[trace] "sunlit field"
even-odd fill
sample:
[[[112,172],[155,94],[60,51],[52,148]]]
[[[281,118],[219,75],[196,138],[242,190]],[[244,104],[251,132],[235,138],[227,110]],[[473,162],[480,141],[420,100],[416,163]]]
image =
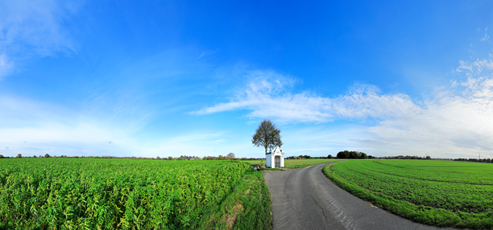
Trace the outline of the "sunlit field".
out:
[[[237,161],[173,161],[114,159],[55,159],[51,158],[37,159],[0,159],[0,229],[78,229],[82,228],[93,229],[113,229],[118,228],[141,229],[222,229],[234,227],[241,229],[264,229],[270,227],[270,195],[261,174],[253,172],[249,163]]]
[[[340,186],[356,195],[390,211],[413,220],[428,224],[439,226],[449,226],[475,228],[493,228],[493,164],[445,161],[423,160],[351,160],[338,163],[324,169],[326,175]]]

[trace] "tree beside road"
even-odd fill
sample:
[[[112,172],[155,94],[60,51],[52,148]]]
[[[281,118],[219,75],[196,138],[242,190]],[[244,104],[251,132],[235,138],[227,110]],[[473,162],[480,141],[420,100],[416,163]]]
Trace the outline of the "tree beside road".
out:
[[[273,149],[277,146],[281,147],[283,143],[282,144],[281,138],[280,131],[270,120],[266,119],[264,119],[259,126],[256,131],[256,132],[252,138],[252,142],[256,147],[260,147],[260,146],[264,147],[265,151],[266,153],[269,148]]]

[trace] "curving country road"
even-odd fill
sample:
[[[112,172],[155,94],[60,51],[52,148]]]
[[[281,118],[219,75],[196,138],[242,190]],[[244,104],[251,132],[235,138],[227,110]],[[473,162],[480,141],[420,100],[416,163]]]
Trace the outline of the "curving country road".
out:
[[[341,189],[323,175],[322,168],[329,163],[317,165],[298,169],[283,171],[265,171],[264,176],[271,194],[273,217],[273,229],[371,229],[380,230],[387,229],[391,230],[400,229],[441,229],[438,228],[416,223],[379,209]]]

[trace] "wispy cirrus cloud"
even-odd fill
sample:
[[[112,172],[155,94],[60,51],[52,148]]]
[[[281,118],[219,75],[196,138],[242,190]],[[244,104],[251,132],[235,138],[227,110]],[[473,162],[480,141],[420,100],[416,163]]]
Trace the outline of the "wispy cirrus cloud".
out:
[[[132,130],[129,130],[124,127],[116,126],[103,120],[92,117],[55,105],[32,100],[1,96],[0,99],[0,107],[3,111],[0,115],[0,149],[0,153],[4,155],[14,155],[18,153],[38,155],[48,153],[58,155],[129,155],[136,142],[130,136]]]
[[[186,133],[159,136],[152,140],[143,140],[134,134],[139,128],[128,119],[109,117],[105,120],[100,117],[108,117],[101,114],[96,115],[72,110],[52,104],[37,101],[15,98],[2,97],[0,99],[0,107],[2,111],[0,115],[0,154],[7,156],[14,156],[20,153],[24,156],[41,155],[48,153],[52,155],[87,156],[140,156],[144,157],[192,155],[198,156],[226,154],[239,149],[249,149],[253,148],[248,142],[244,142],[238,146],[237,143],[230,143],[231,139],[238,138],[233,134],[223,131],[192,130]],[[239,138],[248,140],[248,136]]]
[[[490,54],[488,59],[485,58],[481,59],[476,59],[475,61],[471,62],[464,61],[460,60],[459,62],[459,66],[456,68],[456,72],[463,73],[464,73],[468,76],[480,75],[483,70],[493,70],[493,60],[491,59],[493,56]]]
[[[80,2],[76,1],[39,0],[33,1],[4,1],[0,2],[0,34],[0,79],[10,74],[17,65],[17,63],[33,56],[50,56],[59,53],[66,53],[68,52],[77,53],[77,46],[69,32],[65,27],[80,6]]]
[[[290,88],[297,80],[277,74],[275,74],[271,71],[255,71],[255,76],[243,90],[239,90],[235,96],[228,102],[221,103],[193,112],[194,114],[201,115],[237,110],[247,110],[251,111],[248,116],[254,118],[274,118],[281,122],[328,122],[343,118],[387,117],[400,116],[419,113],[422,109],[413,103],[410,97],[404,94],[381,94],[377,87],[370,85],[356,85],[348,94],[333,98],[319,96],[309,92],[308,91],[294,94],[290,92]]]
[[[490,39],[489,35],[487,33],[488,27],[486,27],[485,30],[485,35],[479,40],[482,41],[486,41]]]
[[[0,78],[1,80],[2,76],[6,76],[11,73],[12,70],[14,66],[12,62],[9,60],[5,54],[0,54]]]

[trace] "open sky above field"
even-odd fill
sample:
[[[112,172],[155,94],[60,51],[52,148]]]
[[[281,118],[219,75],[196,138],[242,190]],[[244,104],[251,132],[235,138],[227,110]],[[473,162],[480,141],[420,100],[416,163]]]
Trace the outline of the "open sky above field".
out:
[[[493,157],[493,45],[490,36],[493,26],[493,1],[294,1],[290,2],[238,1],[112,1],[0,1],[0,153],[7,156],[24,155],[59,155],[174,156],[186,155],[207,156],[225,155],[233,151],[237,157],[263,157],[263,148],[252,147],[251,138],[262,118],[271,119],[281,130],[286,156],[297,155],[325,156],[345,149],[363,151],[371,155],[412,155],[441,157]]]

